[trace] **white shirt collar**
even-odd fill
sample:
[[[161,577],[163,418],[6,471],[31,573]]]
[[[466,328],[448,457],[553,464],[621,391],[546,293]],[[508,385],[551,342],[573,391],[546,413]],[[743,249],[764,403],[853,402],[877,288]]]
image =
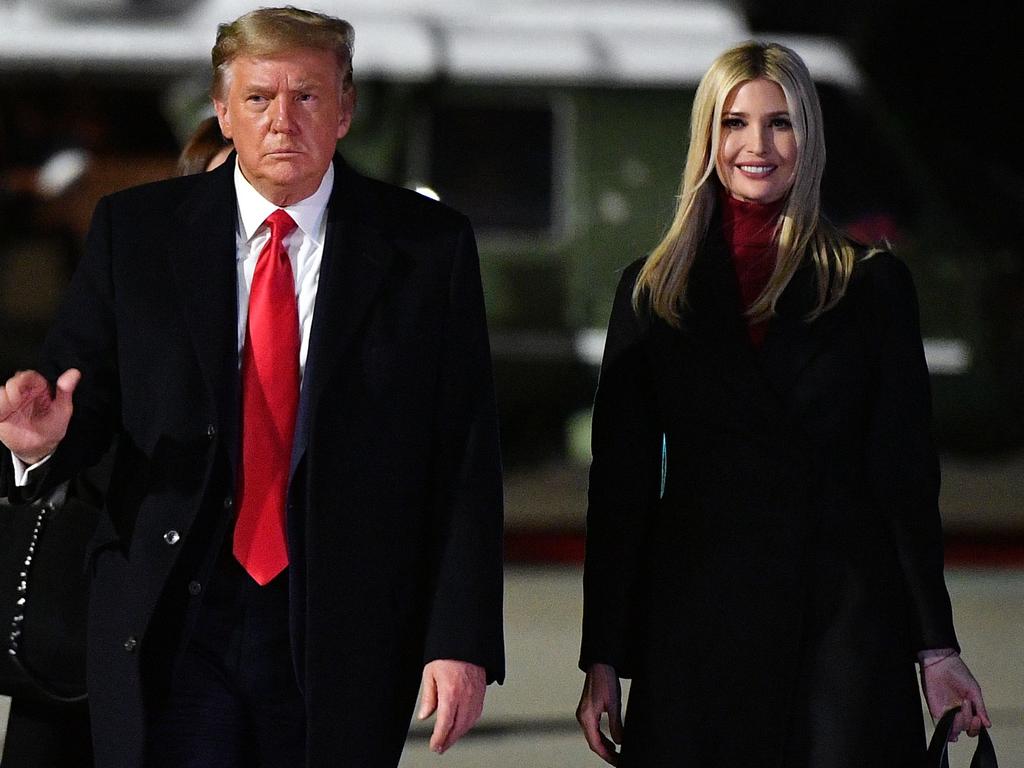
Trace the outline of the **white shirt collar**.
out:
[[[322,246],[326,208],[333,188],[335,174],[332,163],[328,167],[319,187],[310,197],[284,208],[307,238]],[[244,178],[236,158],[234,180],[239,213],[240,233],[245,242],[249,242],[272,212],[279,208],[265,198]]]

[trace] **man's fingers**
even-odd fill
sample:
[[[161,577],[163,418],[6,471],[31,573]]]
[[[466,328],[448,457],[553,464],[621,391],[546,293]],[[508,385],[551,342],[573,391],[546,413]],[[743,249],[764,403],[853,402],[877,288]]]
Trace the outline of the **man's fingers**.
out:
[[[423,701],[419,715],[423,719],[436,712],[436,719],[430,742],[430,749],[440,754],[452,746],[475,724],[482,711],[486,687],[486,672],[482,667],[468,662],[441,659],[429,662],[424,668],[423,685]]]
[[[471,688],[461,692],[454,706],[455,711],[454,722],[450,732],[440,750],[444,751],[453,745],[474,726],[482,713],[483,703],[483,695],[481,691],[476,691]]]
[[[478,719],[468,707],[460,706],[457,711],[454,725],[447,741],[445,748],[454,744],[472,728]]]
[[[74,391],[81,379],[82,375],[78,369],[71,368],[66,371],[57,379],[56,386],[56,396],[59,401],[63,400],[70,401]]]
[[[0,393],[0,421],[5,420],[14,412],[41,395],[49,396],[49,386],[45,378],[36,371],[20,371],[8,379]],[[57,380],[54,400],[59,404],[70,406],[72,394],[83,376],[78,369],[72,368],[64,372]]]
[[[34,398],[46,390],[46,381],[41,375],[34,371],[19,371],[7,380],[0,395],[0,420],[4,420],[20,408],[25,402]]]
[[[422,683],[421,706],[417,717],[421,720],[425,719],[431,715],[437,707],[437,684],[432,674],[426,672],[423,677]]]
[[[440,754],[445,749],[453,725],[456,712],[450,697],[442,691],[438,698],[437,715],[430,743],[430,749]]]
[[[473,713],[471,707],[460,704],[454,707],[455,713],[452,726],[443,743],[439,745],[439,752],[443,752],[452,746],[473,727],[477,719]]]

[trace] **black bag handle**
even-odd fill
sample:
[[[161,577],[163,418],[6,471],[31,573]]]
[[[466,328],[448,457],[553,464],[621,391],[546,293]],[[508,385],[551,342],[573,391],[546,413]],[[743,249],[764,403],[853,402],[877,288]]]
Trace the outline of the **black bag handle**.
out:
[[[21,627],[24,617],[24,611],[29,601],[29,588],[31,581],[32,560],[46,525],[47,517],[62,507],[66,500],[69,485],[65,482],[56,487],[46,498],[33,502],[32,506],[38,511],[33,534],[22,567],[19,583],[17,587],[18,601],[7,639],[6,651],[10,661],[25,677],[43,698],[59,703],[76,704],[87,700],[87,692],[67,694],[55,690],[36,674],[19,654],[20,647]]]
[[[948,751],[949,738],[955,717],[961,709],[959,705],[945,712],[937,723],[928,748],[926,765],[930,768],[949,768]],[[982,727],[977,738],[978,742],[970,764],[970,768],[998,768],[994,747],[986,728]]]

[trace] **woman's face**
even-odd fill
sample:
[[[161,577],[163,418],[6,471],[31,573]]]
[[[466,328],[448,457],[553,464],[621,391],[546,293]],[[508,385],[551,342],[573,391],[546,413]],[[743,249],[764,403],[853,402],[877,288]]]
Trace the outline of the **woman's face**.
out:
[[[740,200],[765,204],[777,201],[787,194],[794,181],[798,149],[785,95],[779,85],[767,79],[754,79],[740,84],[731,91],[724,104],[716,167],[720,181],[732,196]]]

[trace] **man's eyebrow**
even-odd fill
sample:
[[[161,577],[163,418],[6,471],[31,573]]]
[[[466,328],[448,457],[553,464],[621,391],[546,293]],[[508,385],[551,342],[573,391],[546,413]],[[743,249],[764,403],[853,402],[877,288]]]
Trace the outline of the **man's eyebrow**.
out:
[[[300,80],[289,86],[288,90],[293,92],[316,89],[322,87],[321,81],[313,78]],[[267,91],[276,89],[277,85],[273,81],[251,80],[244,84],[244,87],[249,90]]]

